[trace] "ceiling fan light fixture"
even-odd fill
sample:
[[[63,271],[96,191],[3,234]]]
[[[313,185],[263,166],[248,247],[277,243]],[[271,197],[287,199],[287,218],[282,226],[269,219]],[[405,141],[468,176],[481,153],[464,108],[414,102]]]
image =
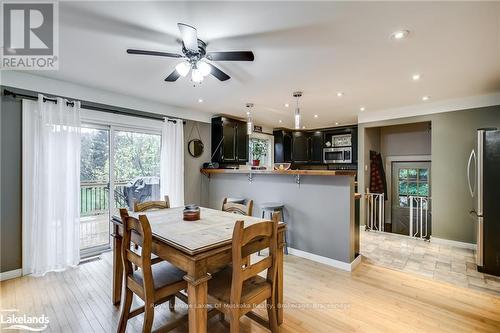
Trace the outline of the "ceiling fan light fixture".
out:
[[[183,77],[186,77],[189,72],[191,68],[191,66],[189,62],[188,61],[184,61],[178,64],[177,64],[175,68],[178,73]]]
[[[198,61],[196,66],[199,71],[200,71],[201,75],[205,77],[209,75],[211,72],[211,68],[209,64],[203,61]]]
[[[199,69],[195,68],[194,67],[191,73],[191,78],[193,82],[197,83],[201,83],[203,81],[204,77]]]

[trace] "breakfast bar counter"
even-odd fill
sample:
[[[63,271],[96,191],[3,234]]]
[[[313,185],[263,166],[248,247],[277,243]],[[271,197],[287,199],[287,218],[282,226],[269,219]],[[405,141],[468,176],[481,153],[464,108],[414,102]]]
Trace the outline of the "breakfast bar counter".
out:
[[[300,175],[323,176],[355,176],[357,171],[343,170],[265,170],[243,169],[201,169],[202,173],[208,176],[214,174],[259,174],[282,175]]]
[[[233,198],[253,200],[253,216],[262,217],[264,207],[270,203],[278,203],[284,205],[284,220],[288,226],[288,241],[289,253],[329,264],[342,269],[349,270],[358,262],[357,258],[359,251],[359,228],[355,224],[355,171],[345,170],[254,170],[246,168],[239,169],[201,169],[200,172],[205,175],[202,182],[202,192],[205,199],[204,204],[211,208],[220,209],[224,198]]]

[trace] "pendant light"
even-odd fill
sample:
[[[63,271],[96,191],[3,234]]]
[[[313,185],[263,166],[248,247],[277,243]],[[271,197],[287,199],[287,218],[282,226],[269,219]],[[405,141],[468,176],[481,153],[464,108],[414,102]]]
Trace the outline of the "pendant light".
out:
[[[253,122],[251,112],[249,111],[247,111],[247,134],[250,135],[253,133]],[[252,103],[247,103],[246,106],[248,110],[250,110],[255,105]]]
[[[295,129],[300,129],[301,127],[301,116],[299,106],[299,99],[302,95],[302,92],[298,91],[293,93],[293,97],[297,98],[296,99],[296,106],[294,119],[295,121]]]

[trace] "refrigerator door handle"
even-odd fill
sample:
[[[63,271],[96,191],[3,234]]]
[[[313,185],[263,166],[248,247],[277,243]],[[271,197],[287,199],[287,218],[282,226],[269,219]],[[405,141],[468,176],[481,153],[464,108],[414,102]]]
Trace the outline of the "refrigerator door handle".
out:
[[[474,197],[475,189],[475,183],[473,186],[471,183],[471,177],[470,173],[471,169],[471,164],[474,159],[474,164],[476,164],[476,154],[474,150],[475,149],[473,149],[470,154],[468,161],[467,168],[467,182],[468,180],[469,191],[471,195],[471,197]]]

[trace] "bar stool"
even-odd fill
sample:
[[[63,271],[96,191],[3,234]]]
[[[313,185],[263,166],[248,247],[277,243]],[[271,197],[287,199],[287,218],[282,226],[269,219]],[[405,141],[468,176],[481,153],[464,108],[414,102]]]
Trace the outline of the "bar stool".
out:
[[[267,202],[261,204],[262,214],[262,218],[265,218],[266,213],[269,213],[269,218],[272,219],[272,214],[276,212],[280,212],[282,219],[283,223],[285,221],[284,216],[284,209],[285,205],[283,203],[273,202]],[[285,232],[285,238],[284,236],[285,246],[285,254],[289,255],[288,254],[287,232]]]

